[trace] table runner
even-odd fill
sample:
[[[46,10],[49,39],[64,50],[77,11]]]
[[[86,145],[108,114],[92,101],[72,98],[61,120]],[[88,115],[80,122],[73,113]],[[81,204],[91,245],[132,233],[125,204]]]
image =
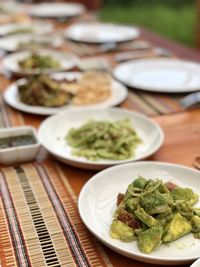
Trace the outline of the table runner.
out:
[[[3,168],[0,173],[0,248],[1,262],[2,266],[32,266],[36,267],[49,266],[65,266],[70,267],[75,266],[79,266],[83,267],[88,266],[102,267],[111,266],[108,259],[94,237],[89,233],[81,221],[78,212],[76,198],[66,178],[58,165],[51,162],[41,164],[37,163],[24,164],[20,166]]]

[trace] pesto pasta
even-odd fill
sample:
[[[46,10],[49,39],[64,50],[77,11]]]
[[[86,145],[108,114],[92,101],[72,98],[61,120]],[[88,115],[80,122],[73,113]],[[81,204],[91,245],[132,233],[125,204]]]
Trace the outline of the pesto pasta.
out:
[[[134,156],[138,144],[142,142],[141,140],[132,126],[131,121],[127,118],[125,119],[113,122],[109,121],[97,121],[93,120],[89,121],[80,127],[75,129],[75,128],[70,129],[66,136],[66,139],[69,145],[73,147],[73,155],[80,157],[84,157],[90,160],[95,161],[102,159],[119,160],[123,160],[128,159]]]
[[[115,239],[118,239],[125,242],[136,241],[139,249],[141,252],[149,254],[161,244],[166,244],[175,240],[189,233],[193,233],[195,238],[200,238],[200,208],[195,208],[194,204],[198,203],[199,197],[192,189],[180,187],[171,182],[163,183],[162,180],[148,180],[142,177],[138,177],[129,185],[125,194],[119,194],[117,200],[117,208],[114,214],[113,222],[110,227],[110,236]]]

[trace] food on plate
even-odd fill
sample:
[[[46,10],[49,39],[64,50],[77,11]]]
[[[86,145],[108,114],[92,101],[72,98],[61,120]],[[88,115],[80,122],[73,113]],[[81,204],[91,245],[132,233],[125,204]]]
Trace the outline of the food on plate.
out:
[[[127,118],[117,121],[98,121],[92,120],[87,122],[80,127],[70,129],[66,135],[66,139],[68,143],[73,149],[73,155],[80,157],[84,157],[90,160],[96,161],[101,159],[120,160],[130,159],[128,158],[134,157],[135,151],[138,145],[142,142],[140,138],[133,127],[131,121]]]
[[[48,107],[57,107],[62,106],[68,104],[79,105],[83,105],[97,103],[103,101],[108,98],[111,94],[112,85],[110,76],[106,74],[102,73],[94,72],[87,72],[81,75],[80,78],[70,80],[66,79],[56,80],[53,75],[42,74],[28,78],[25,83],[18,85],[18,91],[21,102],[31,105],[36,105]]]
[[[76,90],[76,94],[72,102],[76,105],[86,105],[92,103],[97,103],[103,101],[111,96],[111,91],[112,81],[110,75],[104,72],[93,71],[89,71],[84,74],[81,77],[77,84],[75,84],[74,89]]]
[[[8,35],[21,34],[30,33],[34,33],[34,29],[28,26],[23,26],[25,27],[21,27],[15,28],[13,29],[8,32]]]
[[[125,194],[119,194],[117,198],[117,208],[114,214],[113,221],[110,227],[110,237],[126,242],[136,240],[139,250],[144,253],[150,253],[162,244],[167,244],[189,233],[193,233],[194,237],[200,238],[200,208],[195,208],[194,205],[198,202],[199,198],[198,194],[194,193],[192,189],[181,187],[171,182],[164,183],[162,180],[157,179],[157,180],[148,179],[138,176],[128,187]]]
[[[43,38],[39,39],[31,39],[27,41],[23,41],[18,44],[17,48],[20,49],[29,49],[42,48],[50,45],[51,43],[51,41],[47,39],[42,39]]]
[[[35,76],[28,79],[25,83],[21,84],[18,85],[18,91],[21,102],[31,105],[49,107],[59,107],[64,105],[70,102],[71,97],[70,93],[62,89],[59,83],[58,83],[52,79],[47,75],[42,75],[38,76]]]
[[[26,58],[22,60],[18,63],[21,68],[24,69],[47,69],[56,68],[60,68],[61,66],[58,60],[54,59],[52,56],[48,55],[42,55],[35,53],[32,54]]]

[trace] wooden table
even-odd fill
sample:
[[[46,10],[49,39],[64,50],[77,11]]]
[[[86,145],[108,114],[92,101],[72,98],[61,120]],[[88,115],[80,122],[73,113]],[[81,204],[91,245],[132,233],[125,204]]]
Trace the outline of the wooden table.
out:
[[[192,111],[187,111],[170,115],[155,116],[152,119],[158,123],[163,128],[165,136],[165,140],[161,149],[150,158],[148,160],[162,161],[182,164],[188,166],[193,167],[193,163],[196,157],[200,156],[200,108]],[[168,48],[178,56],[185,59],[200,61],[200,53],[193,49],[188,48],[145,30],[142,30],[142,36],[144,39],[153,43],[157,46]],[[68,180],[76,195],[78,196],[81,189],[87,180],[91,178],[94,172],[79,169],[68,166],[58,162],[58,163],[68,178]],[[138,267],[150,266],[150,264],[139,262],[125,257],[112,251],[108,248],[104,247],[107,254],[114,267],[120,267],[124,266],[129,267],[133,266]],[[38,127],[43,118],[38,116],[23,114],[25,124],[34,125],[32,126]],[[50,155],[46,154],[45,158],[49,159]],[[183,266],[190,266],[189,265],[181,265]]]

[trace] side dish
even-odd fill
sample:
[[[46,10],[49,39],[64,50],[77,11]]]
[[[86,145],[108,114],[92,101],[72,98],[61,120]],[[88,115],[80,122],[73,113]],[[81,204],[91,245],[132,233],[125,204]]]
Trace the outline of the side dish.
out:
[[[13,136],[9,137],[0,137],[0,149],[5,149],[9,148],[22,146],[35,144],[36,142],[36,140],[34,136],[30,134],[26,134],[26,135]]]
[[[25,27],[21,27],[14,29],[10,30],[8,33],[8,35],[21,34],[30,33],[34,33],[34,29],[30,27],[26,26],[28,27],[23,26]]]
[[[39,39],[31,39],[27,41],[23,41],[18,44],[17,49],[31,49],[40,48],[44,48],[50,45],[51,45],[51,41],[47,39],[42,39],[42,37],[39,41]]]
[[[32,55],[28,57],[23,60],[19,61],[19,66],[23,69],[45,69],[56,68],[60,68],[61,66],[58,60],[54,59],[52,56],[48,55],[40,55],[36,53],[33,53]]]
[[[119,194],[117,198],[117,208],[114,214],[113,222],[110,227],[110,235],[112,238],[127,242],[135,240],[141,252],[149,254],[161,244],[167,244],[189,233],[193,233],[195,238],[200,238],[200,209],[193,206],[199,201],[199,196],[189,188],[183,188],[171,182],[163,183],[163,180],[148,180],[142,177],[138,177],[129,185],[125,194]]]
[[[67,134],[66,139],[69,145],[73,147],[73,155],[80,157],[84,157],[90,160],[96,161],[101,159],[122,160],[128,159],[134,157],[135,151],[139,143],[141,143],[141,140],[137,134],[131,123],[130,119],[125,119],[113,122],[109,121],[95,121],[93,120],[86,123],[80,127],[75,129],[75,128],[70,129]]]
[[[26,104],[31,105],[35,105],[47,107],[57,107],[62,106],[68,104],[79,105],[83,105],[101,102],[110,97],[112,88],[111,78],[108,74],[95,72],[89,72],[82,75],[78,79],[66,80],[68,79],[57,80],[51,75],[47,75],[43,74],[38,76],[34,76],[27,79],[25,83],[18,85],[18,90],[20,101]]]
[[[57,107],[62,106],[69,103],[71,96],[71,94],[64,90],[62,88],[59,83],[55,82],[54,80],[50,79],[48,75],[41,75],[39,76],[32,77],[28,79],[27,79],[26,83],[19,85],[18,86],[18,91],[21,102],[31,105],[49,107]]]

